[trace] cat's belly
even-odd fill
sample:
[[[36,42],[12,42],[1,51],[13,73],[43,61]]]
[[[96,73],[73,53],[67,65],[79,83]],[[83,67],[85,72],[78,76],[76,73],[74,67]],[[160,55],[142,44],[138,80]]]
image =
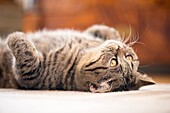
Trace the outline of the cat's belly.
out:
[[[102,42],[103,44],[103,40],[94,38],[93,36],[87,34],[74,31],[66,30],[67,31],[63,30],[62,31],[58,30],[60,31],[45,31],[39,32],[32,34],[28,34],[27,36],[31,39],[35,46],[40,52],[47,53],[52,50],[56,50],[61,48],[67,44],[72,44],[76,45],[80,47],[80,46],[84,48],[92,47],[100,45]]]

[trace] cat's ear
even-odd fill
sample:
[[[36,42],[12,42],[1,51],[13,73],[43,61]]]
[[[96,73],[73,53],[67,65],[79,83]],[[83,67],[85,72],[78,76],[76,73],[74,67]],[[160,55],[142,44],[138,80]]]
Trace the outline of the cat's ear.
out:
[[[150,76],[149,78],[147,74],[145,74],[137,73],[136,76],[136,89],[138,89],[143,86],[150,85],[152,85],[156,83]]]

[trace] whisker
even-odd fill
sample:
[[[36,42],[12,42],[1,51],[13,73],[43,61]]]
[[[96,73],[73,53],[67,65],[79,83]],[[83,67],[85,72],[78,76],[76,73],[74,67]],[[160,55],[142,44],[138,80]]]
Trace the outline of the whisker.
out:
[[[133,41],[129,42],[130,43],[126,45],[131,46],[138,42],[139,38],[139,33],[137,33],[138,35],[133,37]]]
[[[125,44],[130,41],[131,41],[131,37],[132,33],[131,26],[129,24],[129,35],[128,36],[124,38],[123,43],[125,43]]]
[[[141,67],[147,67],[151,66],[149,63],[148,65],[138,66]]]
[[[122,42],[126,44],[129,40],[127,36],[126,38],[126,33],[124,39],[125,40]]]
[[[147,67],[151,66],[154,62],[153,61],[149,64],[140,66],[138,67]]]
[[[123,31],[122,36],[122,41],[121,39],[122,43],[128,44],[126,45],[130,46],[134,46],[132,45],[137,44],[146,45],[144,43],[139,41],[140,35],[139,37],[139,32],[136,33],[137,36],[132,36],[132,28],[129,24],[129,35],[126,37],[125,33]]]
[[[138,72],[142,73],[146,73],[145,72],[139,69],[138,68]]]
[[[129,40],[125,42],[130,42],[126,45],[130,46],[134,45],[139,39],[139,33],[137,33],[137,36],[132,35],[132,30],[130,25],[129,29],[130,29],[129,35],[127,39]]]
[[[128,37],[130,37],[132,33],[132,28],[130,24],[129,26],[129,32],[130,30]]]
[[[125,38],[125,34],[124,31],[121,35],[122,38],[121,42],[124,43]]]
[[[139,42],[139,41],[134,44],[140,44],[146,46],[146,44],[142,42]]]
[[[136,39],[133,39],[133,41],[131,41],[126,45],[130,46],[134,45],[137,41]]]
[[[129,34],[127,39],[129,40],[129,38],[131,43],[131,38],[130,38],[132,34],[132,30],[130,24],[129,26]]]
[[[124,41],[125,45],[129,40],[128,36],[127,38],[126,36]]]

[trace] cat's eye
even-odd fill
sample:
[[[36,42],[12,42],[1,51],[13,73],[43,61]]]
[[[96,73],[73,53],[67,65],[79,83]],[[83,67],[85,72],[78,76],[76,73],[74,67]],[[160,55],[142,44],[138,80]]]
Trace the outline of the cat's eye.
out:
[[[133,61],[133,56],[131,54],[127,54],[129,55],[126,55],[126,59],[129,61]]]
[[[116,58],[112,58],[111,63],[110,61],[110,66],[113,67],[115,67],[117,64],[117,59]]]

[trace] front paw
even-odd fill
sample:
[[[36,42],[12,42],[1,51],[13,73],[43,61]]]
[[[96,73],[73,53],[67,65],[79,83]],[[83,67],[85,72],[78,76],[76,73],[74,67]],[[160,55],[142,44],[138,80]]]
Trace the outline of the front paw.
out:
[[[24,42],[24,38],[27,36],[23,33],[21,32],[15,32],[11,34],[8,36],[8,41],[7,42],[8,46],[12,51],[13,49],[14,48],[15,48],[20,45],[20,44]]]
[[[20,60],[25,58],[32,57],[32,53],[36,50],[35,49],[30,40],[28,40],[27,36],[25,36],[27,35],[21,32],[15,32],[11,34],[8,36],[8,41],[7,43],[9,48],[15,57],[16,59]]]

